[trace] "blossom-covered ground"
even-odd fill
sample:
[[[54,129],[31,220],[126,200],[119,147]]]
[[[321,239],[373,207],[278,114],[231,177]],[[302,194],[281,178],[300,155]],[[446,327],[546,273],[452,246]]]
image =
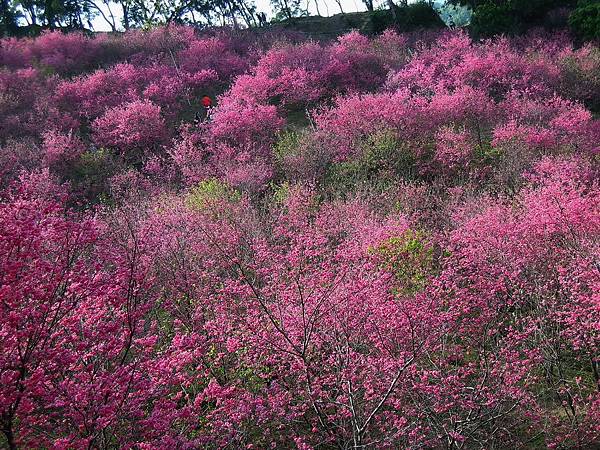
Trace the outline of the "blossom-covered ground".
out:
[[[10,448],[129,448],[133,449],[252,448],[346,449],[351,448],[596,448],[600,443],[600,119],[600,48],[591,44],[576,49],[567,36],[540,34],[475,42],[461,32],[386,33],[370,39],[353,32],[324,45],[294,34],[216,32],[198,35],[190,28],[172,27],[90,38],[80,34],[47,33],[34,40],[1,40],[0,54],[0,445]],[[211,119],[197,124],[203,94],[217,100]]]

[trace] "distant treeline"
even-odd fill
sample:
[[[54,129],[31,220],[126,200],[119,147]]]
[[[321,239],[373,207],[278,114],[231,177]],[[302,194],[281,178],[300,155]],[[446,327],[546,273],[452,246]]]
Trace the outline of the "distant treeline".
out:
[[[94,31],[94,24],[102,23],[113,31],[126,30],[133,28],[147,28],[164,24],[188,24],[200,27],[229,26],[236,28],[250,28],[268,25],[263,11],[257,10],[253,0],[10,0],[0,0],[0,36],[36,36],[45,29],[80,30]],[[558,29],[570,29],[576,37],[582,40],[600,40],[600,0],[425,0],[409,4],[408,0],[379,0],[380,5],[372,0],[362,0],[367,10],[363,15],[370,24],[368,29],[376,33],[388,28],[395,28],[403,32],[420,28],[459,27],[468,26],[472,37],[484,38],[502,34],[511,35],[521,34],[533,28]],[[300,0],[271,0],[274,17],[270,23],[289,22],[308,15],[309,2],[305,3]],[[313,1],[320,16],[319,0]],[[337,2],[343,14],[342,4]]]

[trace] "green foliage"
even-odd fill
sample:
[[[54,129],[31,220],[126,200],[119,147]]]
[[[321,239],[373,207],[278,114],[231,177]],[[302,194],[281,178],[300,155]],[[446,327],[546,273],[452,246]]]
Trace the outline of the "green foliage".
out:
[[[290,192],[290,184],[287,180],[282,183],[277,185],[273,184],[272,186],[273,194],[273,202],[278,205],[283,205],[289,196]]]
[[[474,36],[483,38],[501,34],[513,35],[525,32],[532,27],[548,25],[547,20],[548,12],[554,9],[574,6],[574,0],[487,0],[481,1],[460,0],[452,2],[474,7],[471,22],[471,31]]]
[[[220,201],[232,202],[236,202],[240,200],[240,193],[224,182],[214,178],[210,178],[202,181],[195,187],[190,190],[185,199],[188,207],[194,210],[201,211],[205,210]]]
[[[54,75],[56,75],[56,69],[51,66],[40,63],[37,59],[33,59],[31,65],[37,70],[45,77],[50,77]]]
[[[302,135],[298,131],[290,130],[279,134],[279,137],[273,148],[273,154],[276,164],[280,166],[284,164],[286,158],[297,154]]]
[[[388,238],[375,247],[370,248],[369,252],[377,258],[382,269],[392,272],[398,282],[398,293],[405,295],[415,294],[425,288],[429,276],[433,273],[434,261],[433,249],[423,232],[409,229],[400,236]]]
[[[301,0],[271,0],[272,9],[275,14],[274,21],[279,22],[287,19],[291,19],[295,17],[308,16],[308,11],[304,7]]]
[[[92,2],[80,0],[3,0],[0,3],[0,29],[4,28],[5,34],[13,36],[35,36],[45,29],[60,28],[65,31],[74,30],[82,30],[91,26],[93,19],[99,15],[96,5]],[[27,16],[27,22],[32,21],[26,26],[19,26],[18,19],[23,19]]]
[[[377,188],[385,189],[400,177],[410,179],[414,177],[415,157],[413,152],[399,141],[393,132],[387,130],[383,130],[368,137],[363,145],[363,152],[359,157],[340,163],[332,165],[327,176],[330,182],[337,190],[346,191],[352,190],[357,184],[368,184]]]
[[[15,35],[18,28],[17,21],[18,16],[14,6],[13,2],[6,0],[0,0],[0,37],[5,36],[10,36]]]
[[[374,34],[378,34],[381,33],[387,29],[393,27],[394,25],[393,17],[389,10],[382,10],[377,10],[370,13],[371,29]]]
[[[289,130],[279,134],[278,139],[272,149],[274,162],[278,180],[284,179],[292,181],[314,181],[323,178],[330,163],[330,159],[331,155],[327,152],[308,130],[306,129],[301,131]]]
[[[401,31],[411,31],[423,28],[441,28],[445,26],[443,21],[433,7],[428,2],[420,1],[419,2],[396,8],[396,22],[391,12],[387,9],[382,9],[371,12],[370,17],[372,25],[372,30],[375,34],[383,32],[385,29],[394,27]]]
[[[86,199],[96,199],[103,204],[109,202],[107,194],[109,190],[107,180],[115,173],[116,163],[110,151],[104,149],[100,149],[96,151],[90,151],[83,153],[79,159],[74,165],[70,171],[70,175],[69,180],[72,185],[74,191],[80,192]]]
[[[274,145],[272,149],[275,168],[279,178],[288,178],[292,175],[288,173],[289,160],[299,157],[300,150],[301,136],[302,136],[300,132],[292,130],[288,130],[279,134],[277,142]]]
[[[474,161],[484,166],[497,164],[502,156],[502,151],[499,149],[494,147],[488,142],[484,142],[474,148]]]
[[[579,2],[577,8],[572,13],[569,18],[569,25],[574,33],[581,39],[586,40],[600,40],[600,1],[596,0],[585,0]]]
[[[422,1],[403,7],[399,8],[396,13],[397,17],[397,26],[400,31],[409,31],[421,28],[443,28],[445,25],[441,18],[432,6],[428,2]]]
[[[500,34],[512,34],[516,32],[518,27],[517,17],[513,14],[511,9],[508,4],[496,5],[492,3],[488,3],[480,6],[475,9],[471,20],[471,30],[474,36],[481,37],[488,37]]]
[[[596,113],[600,113],[600,48],[595,46],[591,46],[586,57],[581,59],[572,54],[560,60],[562,87],[563,91],[567,93],[569,97],[575,99],[584,103],[587,108]]]

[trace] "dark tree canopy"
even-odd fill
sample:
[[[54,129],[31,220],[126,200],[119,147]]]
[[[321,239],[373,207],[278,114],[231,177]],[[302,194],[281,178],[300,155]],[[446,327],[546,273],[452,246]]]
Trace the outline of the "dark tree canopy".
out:
[[[93,29],[92,21],[97,18],[106,24],[114,31],[120,29],[141,28],[172,23],[216,26],[229,24],[235,27],[245,26],[250,27],[256,25],[254,4],[252,0],[74,0],[0,0],[0,35],[34,35],[43,29]],[[297,14],[297,6],[291,1],[290,14]]]

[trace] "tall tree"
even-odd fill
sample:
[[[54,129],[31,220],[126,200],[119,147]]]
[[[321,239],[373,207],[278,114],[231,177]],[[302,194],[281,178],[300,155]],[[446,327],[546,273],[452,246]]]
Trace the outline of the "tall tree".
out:
[[[0,36],[7,36],[14,35],[16,32],[18,27],[17,24],[17,15],[15,11],[14,6],[10,0],[0,0]]]
[[[291,18],[307,15],[308,13],[306,9],[302,7],[301,0],[271,0],[271,3],[276,20],[293,19]]]
[[[374,4],[373,0],[362,0],[362,1],[369,12],[375,11],[374,10]]]

